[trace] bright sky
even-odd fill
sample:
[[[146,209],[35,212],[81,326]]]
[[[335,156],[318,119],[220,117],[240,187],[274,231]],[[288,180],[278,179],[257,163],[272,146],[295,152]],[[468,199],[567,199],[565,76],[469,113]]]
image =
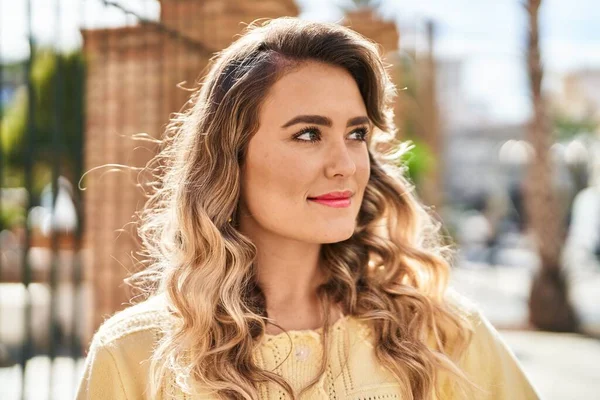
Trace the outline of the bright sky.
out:
[[[464,61],[464,83],[467,98],[487,104],[495,121],[516,122],[525,119],[530,109],[526,91],[525,49],[526,15],[521,0],[382,0],[382,13],[400,22],[402,46],[418,45],[417,36],[412,32],[422,32],[425,20],[431,16],[438,24],[437,56],[446,59],[460,59]],[[542,36],[542,53],[546,68],[546,84],[551,88],[558,88],[561,73],[584,68],[600,68],[600,7],[597,0],[545,0],[541,12]],[[35,36],[45,41],[60,42],[62,46],[71,47],[80,43],[77,26],[82,25],[90,27],[113,26],[135,23],[133,19],[125,19],[122,13],[102,6],[102,0],[32,0],[32,18]],[[0,0],[0,57],[12,60],[28,56],[26,30],[27,0]],[[309,19],[336,21],[342,17],[339,6],[348,0],[296,0],[302,11],[302,16]],[[159,9],[155,0],[121,0],[115,1],[154,19],[158,17]],[[57,3],[62,7],[60,24],[56,23]]]

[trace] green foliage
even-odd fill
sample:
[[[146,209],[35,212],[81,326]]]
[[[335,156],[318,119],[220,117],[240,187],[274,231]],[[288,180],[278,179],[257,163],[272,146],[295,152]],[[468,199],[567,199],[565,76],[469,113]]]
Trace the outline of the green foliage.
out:
[[[422,180],[435,165],[435,159],[431,151],[424,143],[416,142],[413,139],[411,148],[400,157],[400,161],[407,169],[407,175],[417,187]]]
[[[398,85],[401,89],[400,94],[400,101],[404,104],[405,108],[404,115],[397,120],[400,135],[402,140],[405,140],[412,144],[400,159],[400,163],[407,168],[407,175],[418,188],[421,183],[434,168],[436,160],[433,153],[427,145],[419,139],[423,123],[422,120],[423,116],[421,108],[418,101],[418,84],[416,64],[412,55],[404,53],[399,56],[396,64],[397,72]]]
[[[42,187],[47,181],[53,160],[58,156],[62,175],[77,176],[83,150],[84,74],[83,54],[79,51],[68,54],[61,54],[49,49],[35,49],[30,76],[33,89],[33,120],[34,136],[33,143],[28,144],[29,97],[27,87],[23,86],[18,89],[14,100],[5,111],[0,122],[2,131],[1,141],[4,178],[4,185],[18,186],[23,184],[22,173],[29,155],[29,145],[33,150],[33,159],[34,177],[45,182],[34,182],[35,189]],[[54,143],[54,132],[58,133],[58,143]]]
[[[6,229],[10,229],[15,226],[24,225],[26,216],[25,215],[25,208],[19,205],[9,204],[5,204],[0,210],[0,231]]]
[[[594,132],[598,127],[598,123],[591,118],[575,118],[559,113],[553,116],[553,122],[554,130],[558,140],[568,140],[580,134],[588,134]]]
[[[8,164],[14,164],[22,147],[24,134],[26,130],[28,110],[27,109],[27,95],[25,86],[17,90],[13,104],[6,111],[0,123],[0,127],[2,134],[0,138],[1,142],[3,160]]]

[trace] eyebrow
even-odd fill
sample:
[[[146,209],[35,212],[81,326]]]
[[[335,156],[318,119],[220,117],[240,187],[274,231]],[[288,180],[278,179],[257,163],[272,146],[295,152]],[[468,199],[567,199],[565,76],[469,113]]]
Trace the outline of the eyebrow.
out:
[[[290,120],[281,127],[286,128],[293,125],[301,123],[307,123],[326,126],[330,128],[333,124],[331,119],[325,116],[317,115],[298,115]],[[358,117],[354,117],[348,120],[346,127],[348,127],[365,124],[369,124],[369,118],[365,116],[360,116]]]

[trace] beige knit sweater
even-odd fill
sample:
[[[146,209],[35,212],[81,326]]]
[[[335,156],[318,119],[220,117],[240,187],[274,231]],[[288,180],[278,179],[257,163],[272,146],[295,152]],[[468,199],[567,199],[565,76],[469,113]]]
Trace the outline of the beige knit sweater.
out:
[[[164,325],[169,317],[162,297],[157,297],[126,309],[108,319],[94,336],[86,362],[86,368],[79,387],[77,399],[105,399],[120,400],[149,399],[146,389],[150,356],[159,334],[159,328]],[[344,316],[335,323],[332,330],[332,343],[330,359],[326,372],[315,386],[303,394],[302,399],[401,400],[400,388],[389,371],[378,364],[373,351],[373,342],[368,328],[364,323],[353,317]],[[487,393],[479,393],[472,398],[487,400],[531,400],[539,398],[522,371],[515,358],[500,338],[497,332],[479,312],[473,311],[470,316],[474,324],[475,334],[460,366]],[[297,392],[316,376],[321,360],[321,350],[319,330],[314,331],[306,330],[265,336],[255,352],[255,360],[264,368],[272,370],[286,379]],[[160,400],[173,399],[216,399],[211,394],[191,396],[187,395],[171,380],[162,387]],[[259,386],[260,400],[280,400],[290,398],[276,385],[271,383]],[[457,396],[444,389],[442,399],[457,399]]]

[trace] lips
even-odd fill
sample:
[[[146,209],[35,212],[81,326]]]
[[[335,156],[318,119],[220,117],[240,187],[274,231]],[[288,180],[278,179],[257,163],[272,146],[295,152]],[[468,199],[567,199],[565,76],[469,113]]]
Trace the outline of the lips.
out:
[[[339,191],[327,193],[316,197],[309,198],[307,199],[311,201],[323,205],[330,207],[337,208],[345,208],[350,206],[353,192],[348,190],[346,191]]]
[[[315,197],[309,198],[311,200],[333,200],[348,199],[353,195],[352,191],[348,190],[344,191],[338,191],[332,192]]]

